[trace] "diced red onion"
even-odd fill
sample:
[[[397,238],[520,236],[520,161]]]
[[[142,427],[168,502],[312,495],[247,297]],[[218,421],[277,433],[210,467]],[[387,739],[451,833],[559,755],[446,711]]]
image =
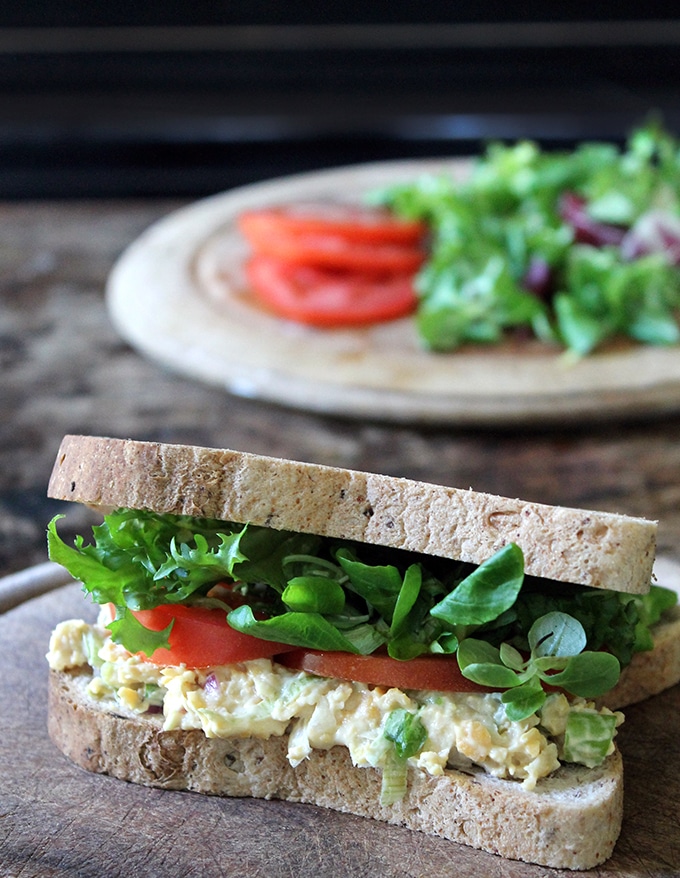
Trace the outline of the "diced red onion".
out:
[[[219,683],[215,674],[211,672],[206,678],[204,685],[204,690],[205,694],[209,697],[213,697],[217,695],[219,691]]]

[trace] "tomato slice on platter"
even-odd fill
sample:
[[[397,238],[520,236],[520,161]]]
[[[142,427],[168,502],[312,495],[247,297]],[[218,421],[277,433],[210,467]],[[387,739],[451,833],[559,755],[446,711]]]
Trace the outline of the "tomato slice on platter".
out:
[[[354,242],[412,245],[420,243],[426,232],[426,224],[417,220],[406,220],[398,217],[386,210],[353,205],[330,203],[316,204],[301,203],[289,205],[244,211],[238,218],[239,228],[247,238],[260,240],[264,237],[278,234],[295,235],[335,235]]]
[[[425,257],[424,251],[416,246],[387,243],[369,243],[346,240],[343,236],[328,234],[304,234],[298,235],[278,232],[274,234],[265,234],[260,238],[250,237],[249,241],[256,253],[287,261],[291,263],[347,271],[357,271],[374,274],[414,272],[423,264]]]
[[[397,660],[384,653],[362,655],[340,652],[329,652],[306,649],[295,649],[278,657],[276,661],[292,669],[305,671],[311,674],[392,688],[458,692],[489,692],[493,690],[475,683],[462,675],[455,657],[427,655],[404,661]]]
[[[169,665],[184,664],[190,668],[203,668],[269,657],[294,648],[284,644],[263,640],[234,630],[227,622],[225,609],[166,604],[148,610],[132,611],[134,616],[147,628],[157,631],[164,630],[174,619],[174,624],[169,636],[170,649],[157,648],[147,660],[158,665]]]
[[[310,266],[294,265],[282,260],[256,255],[246,263],[246,274],[250,287],[260,301],[278,315],[294,321],[317,326],[333,327],[361,325],[405,317],[413,313],[418,303],[411,274],[376,276],[359,273],[330,271]]]

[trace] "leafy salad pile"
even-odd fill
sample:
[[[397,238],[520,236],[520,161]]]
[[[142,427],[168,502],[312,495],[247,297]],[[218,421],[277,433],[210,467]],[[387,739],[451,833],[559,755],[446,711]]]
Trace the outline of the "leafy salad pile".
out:
[[[529,140],[510,145],[493,143],[473,166],[469,179],[460,183],[446,175],[429,175],[370,194],[371,202],[387,206],[402,218],[426,220],[431,230],[431,255],[416,279],[419,302],[416,320],[423,343],[434,351],[452,350],[467,342],[497,342],[513,327],[582,357],[617,335],[656,346],[680,342],[680,143],[658,124],[650,123],[634,131],[623,149],[603,142],[586,142],[572,151],[548,152]]]
[[[49,558],[65,566],[97,604],[114,604],[117,617],[108,625],[113,639],[131,651],[151,654],[157,647],[167,647],[171,627],[159,632],[146,629],[130,611],[177,603],[223,607],[232,628],[264,639],[312,649],[367,654],[384,649],[393,659],[405,661],[424,654],[450,655],[468,679],[503,692],[506,714],[513,720],[525,718],[540,708],[546,699],[545,683],[590,699],[610,690],[635,651],[652,648],[649,628],[676,599],[676,593],[653,585],[648,595],[635,596],[525,577],[522,549],[510,543],[479,567],[380,547],[219,521],[120,509],[106,516],[102,524],[94,527],[92,544],[77,536],[74,547],[66,544],[57,533],[58,515],[48,525]],[[215,583],[234,580],[246,601],[235,609],[207,595]]]

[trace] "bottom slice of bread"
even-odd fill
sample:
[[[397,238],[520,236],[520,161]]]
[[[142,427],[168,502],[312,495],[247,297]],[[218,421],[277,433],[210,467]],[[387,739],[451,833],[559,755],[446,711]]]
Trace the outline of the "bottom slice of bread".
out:
[[[529,792],[516,782],[497,779],[482,772],[449,771],[435,777],[416,769],[409,772],[407,793],[401,801],[385,807],[380,804],[381,773],[375,769],[354,767],[345,747],[317,751],[294,769],[286,758],[286,738],[208,738],[200,731],[163,731],[161,715],[130,717],[105,712],[87,695],[86,687],[92,676],[87,665],[67,672],[50,672],[48,727],[51,738],[67,757],[83,768],[144,785],[221,796],[266,798],[308,803],[408,827],[506,857],[558,868],[588,869],[610,857],[622,826],[623,776],[620,753],[616,752],[595,769],[567,765]]]

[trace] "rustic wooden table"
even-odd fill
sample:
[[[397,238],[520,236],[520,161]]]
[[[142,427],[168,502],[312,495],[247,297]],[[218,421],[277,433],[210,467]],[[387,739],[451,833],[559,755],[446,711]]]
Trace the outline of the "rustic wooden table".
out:
[[[557,504],[598,508],[659,519],[659,553],[680,561],[680,415],[569,427],[485,429],[386,424],[315,415],[227,395],[223,391],[178,377],[143,359],[118,337],[107,317],[103,295],[106,277],[118,255],[152,222],[179,206],[178,201],[118,201],[0,204],[0,577],[46,560],[44,532],[48,519],[63,507],[45,497],[46,484],[61,436],[69,431],[220,446],[417,478]],[[49,858],[50,842],[41,847],[35,839],[22,868],[13,863],[21,875],[61,874]],[[616,874],[679,874],[678,840],[671,840],[667,861],[657,858],[639,871],[618,865]],[[526,874],[486,856],[473,874]],[[346,874],[369,874],[367,852]],[[392,858],[387,874],[416,874]],[[329,865],[323,870],[309,851],[306,862],[319,874],[335,874]],[[30,636],[25,609],[16,619],[23,639]],[[82,512],[69,510],[68,526],[77,529]],[[44,668],[31,669],[26,680],[38,679],[40,693]],[[20,664],[14,667],[14,694],[21,688]],[[99,875],[126,874],[122,862]],[[434,874],[421,855],[418,874]],[[31,781],[49,784],[50,766],[43,763],[46,776]],[[254,817],[263,814],[262,804],[250,808]],[[38,664],[45,648],[33,645]],[[8,623],[1,629],[6,637],[12,629]],[[39,750],[53,753],[42,740]],[[31,720],[31,730],[43,728]]]

